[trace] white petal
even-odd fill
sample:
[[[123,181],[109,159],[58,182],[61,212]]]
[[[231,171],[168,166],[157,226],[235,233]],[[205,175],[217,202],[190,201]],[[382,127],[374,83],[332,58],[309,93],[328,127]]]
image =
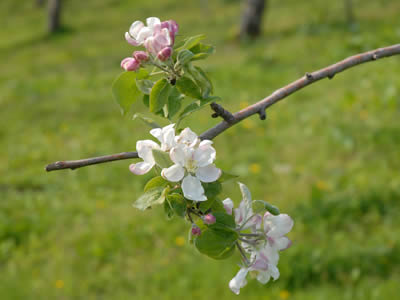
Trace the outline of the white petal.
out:
[[[251,219],[247,222],[246,222],[253,214],[251,196],[250,192],[247,187],[243,184],[239,182],[238,182],[242,195],[243,199],[239,205],[238,209],[235,209],[235,220],[238,225],[243,225],[245,222],[245,226],[242,228],[248,228],[254,225],[253,223],[248,223],[252,221]]]
[[[225,209],[228,214],[232,215],[233,206],[234,206],[233,202],[230,198],[226,198],[226,199],[222,201]]]
[[[148,27],[152,28],[155,26],[153,25],[160,24],[161,24],[161,22],[159,18],[155,17],[150,17],[146,19],[147,26],[150,26]]]
[[[175,147],[171,149],[170,153],[170,157],[172,161],[176,164],[183,166],[185,165],[185,154],[182,148],[180,147]]]
[[[277,265],[279,260],[279,255],[277,250],[269,245],[270,244],[267,244],[260,250],[259,255],[263,257],[267,260],[269,264]]]
[[[136,39],[138,42],[142,44],[146,39],[152,36],[152,31],[151,29],[147,27],[143,27],[139,32]]]
[[[137,141],[136,146],[137,152],[138,150],[138,156],[141,158],[146,162],[151,164],[152,162],[154,165],[154,159],[152,153],[152,149],[158,149],[160,148],[158,144],[151,140],[139,140],[141,141]]]
[[[140,31],[144,26],[143,22],[139,21],[135,21],[130,27],[129,32],[132,37],[136,39],[138,34]]]
[[[177,182],[181,180],[184,177],[185,171],[183,167],[177,164],[173,165],[168,168],[164,168],[161,173],[162,176],[169,181],[173,182]]]
[[[129,167],[129,168],[131,172],[137,175],[142,175],[150,171],[151,169],[154,165],[154,163],[152,164],[144,162],[138,162],[140,163],[132,164]]]
[[[269,272],[275,281],[276,280],[279,278],[280,274],[279,269],[274,265],[269,265],[268,273]]]
[[[163,142],[162,135],[163,137],[162,132],[162,128],[155,128],[151,130],[150,129],[150,134],[156,138],[162,143]]]
[[[193,146],[198,142],[198,138],[196,134],[188,128],[185,128],[180,134],[177,138],[177,142],[180,143],[187,144],[185,145]]]
[[[230,288],[234,293],[238,295],[240,292],[240,288],[244,287],[247,283],[246,277],[248,273],[249,270],[246,268],[241,268],[233,279],[229,282],[229,286]]]
[[[257,274],[257,279],[260,283],[265,284],[269,281],[271,276],[268,271],[269,270],[265,271],[259,272],[258,276]]]
[[[290,239],[285,236],[282,237],[274,239],[271,239],[271,242],[269,238],[268,239],[269,243],[270,241],[271,246],[277,250],[282,251],[288,249],[291,245],[292,243]]]
[[[169,31],[167,28],[163,28],[161,31],[161,34],[164,36],[166,44],[169,46],[171,45],[171,39]]]
[[[264,230],[268,237],[276,238],[281,237],[288,233],[292,228],[294,223],[291,217],[286,214],[281,214],[277,216],[273,216],[273,215],[267,212],[264,216]]]
[[[183,180],[182,184],[182,188],[185,198],[196,201],[206,201],[207,199],[205,195],[204,194],[204,190],[202,186],[200,181],[197,178],[190,175],[187,175]]]
[[[131,36],[127,31],[125,34],[125,38],[128,43],[134,46],[138,46],[141,44],[139,43],[133,38]]]
[[[209,146],[213,144],[213,141],[209,140],[204,140],[200,142],[199,147]]]
[[[220,169],[215,167],[215,165],[211,164],[210,165],[203,167],[199,167],[196,172],[196,176],[200,181],[205,182],[213,182],[217,180],[221,175],[222,173]]]
[[[196,149],[194,154],[194,158],[197,162],[198,167],[203,167],[212,164],[215,159],[216,155],[216,152],[214,148],[210,145],[203,145]]]
[[[173,147],[175,146],[175,132],[174,125],[176,124],[172,124],[167,126],[162,129],[163,137],[163,143],[162,147],[166,149],[167,151],[169,150]]]

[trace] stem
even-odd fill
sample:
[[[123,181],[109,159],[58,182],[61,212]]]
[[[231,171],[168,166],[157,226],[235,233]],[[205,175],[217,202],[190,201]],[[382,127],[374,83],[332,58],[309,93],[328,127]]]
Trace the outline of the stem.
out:
[[[247,267],[250,266],[250,263],[248,259],[245,254],[244,250],[243,249],[237,241],[235,243],[241,255],[243,260]]]
[[[332,79],[335,75],[348,69],[364,63],[400,54],[400,44],[377,49],[349,57],[341,61],[327,67],[311,73],[308,73],[299,79],[277,90],[267,97],[258,102],[243,109],[233,114],[233,118],[232,122],[223,121],[199,135],[202,140],[206,139],[211,140],[229,128],[243,120],[255,114],[260,114],[260,117],[264,115],[266,109],[281,100],[305,87],[322,79],[327,78]],[[118,160],[132,158],[138,158],[137,152],[126,152],[117,154],[72,161],[60,161],[50,164],[46,167],[46,171],[66,169],[74,169],[94,164],[103,163]]]
[[[245,233],[238,233],[242,236],[249,237],[261,237],[261,234],[257,234]]]

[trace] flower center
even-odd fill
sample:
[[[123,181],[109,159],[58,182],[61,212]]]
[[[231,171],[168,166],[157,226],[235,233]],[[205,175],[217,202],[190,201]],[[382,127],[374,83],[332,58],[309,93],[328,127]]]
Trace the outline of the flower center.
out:
[[[187,161],[186,166],[186,170],[190,173],[194,173],[196,172],[198,167],[197,166],[197,162],[193,159],[191,159]]]

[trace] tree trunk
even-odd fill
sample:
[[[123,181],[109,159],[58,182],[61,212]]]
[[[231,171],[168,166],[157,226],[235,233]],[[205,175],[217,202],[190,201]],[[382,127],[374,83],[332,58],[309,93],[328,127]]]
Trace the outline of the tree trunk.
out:
[[[60,29],[61,21],[60,22],[61,14],[61,0],[49,0],[48,19],[48,29],[50,33],[54,33]]]
[[[245,5],[242,16],[242,20],[240,32],[240,37],[242,38],[251,37],[255,37],[259,36],[261,32],[262,22],[262,18],[264,10],[267,4],[267,0],[245,0]]]
[[[353,4],[353,0],[343,0],[346,2],[344,3],[345,9],[346,19],[347,23],[351,25],[352,24],[354,23],[354,19]]]

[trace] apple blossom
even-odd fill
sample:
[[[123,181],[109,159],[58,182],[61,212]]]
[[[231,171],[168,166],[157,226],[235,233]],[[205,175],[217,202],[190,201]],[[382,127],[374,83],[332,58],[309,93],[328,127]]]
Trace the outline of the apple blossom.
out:
[[[125,38],[127,42],[134,46],[138,46],[143,45],[147,38],[148,38],[153,35],[156,28],[160,28],[161,26],[161,22],[158,18],[154,17],[150,17],[146,19],[147,26],[146,26],[140,21],[136,21],[132,23],[128,32],[125,33]]]
[[[206,215],[203,218],[204,223],[208,225],[211,225],[215,223],[216,221],[216,220],[215,216],[210,213]]]
[[[147,52],[143,51],[135,51],[133,52],[133,56],[137,61],[141,62],[145,62],[149,60],[149,56]]]
[[[182,180],[182,190],[186,199],[197,201],[206,201],[207,199],[204,189],[201,183],[202,181],[207,183],[216,181],[222,174],[221,170],[214,165],[213,162],[216,156],[216,152],[212,146],[212,141],[208,140],[200,141],[196,134],[192,132],[188,127],[176,138],[177,145],[170,150],[170,157],[174,164],[168,168],[164,168],[161,173],[162,176],[169,181],[174,182],[178,182]]]
[[[290,216],[286,214],[279,214],[277,217],[268,212],[266,212],[263,219],[264,227],[264,232],[267,238],[268,242],[270,246],[277,250],[284,250],[290,247],[291,243],[291,240],[285,236],[292,228],[294,223]]]
[[[170,57],[172,50],[173,40],[172,42],[170,34],[168,30],[169,29],[164,28],[163,29],[156,31],[152,36],[148,37],[144,43],[144,45],[148,52],[152,54],[154,56],[161,60],[164,60]],[[164,50],[164,49],[168,49],[169,50]]]
[[[197,236],[201,235],[201,230],[198,226],[194,225],[193,225],[191,230],[191,234]]]

